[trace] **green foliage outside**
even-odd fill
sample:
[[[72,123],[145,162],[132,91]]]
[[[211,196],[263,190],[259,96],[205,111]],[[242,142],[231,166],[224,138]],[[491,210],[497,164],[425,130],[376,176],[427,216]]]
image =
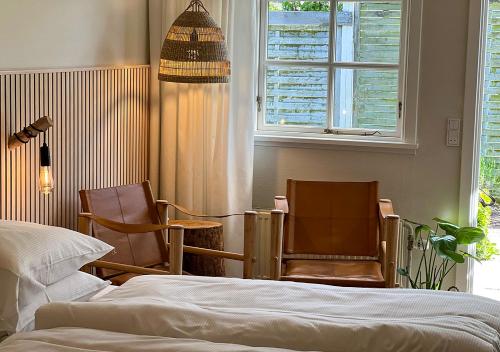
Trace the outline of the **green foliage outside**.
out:
[[[476,245],[476,257],[481,261],[487,261],[492,259],[496,255],[500,255],[500,252],[497,247],[496,243],[491,242],[487,236],[488,234],[488,229],[491,224],[492,208],[488,206],[484,206],[482,203],[488,204],[493,200],[485,193],[489,193],[489,188],[499,183],[498,176],[495,175],[495,170],[497,166],[494,158],[482,157],[480,163],[480,188],[485,191],[480,193],[480,200],[478,205],[477,226],[483,230],[486,236],[483,240]]]
[[[498,165],[494,157],[482,156],[480,162],[480,177],[479,184],[482,189],[494,189],[495,185],[500,185],[500,176],[497,175],[497,171]],[[487,155],[492,154],[488,148],[486,151],[482,151],[482,155]]]
[[[500,253],[497,247],[496,243],[491,242],[488,237],[486,237],[476,245],[476,257],[481,261],[488,261],[492,259],[495,255],[499,255]],[[485,207],[480,203],[478,207],[478,214],[477,221],[478,227],[484,231],[487,236],[488,232],[488,228],[491,222],[491,215],[492,211],[490,207]],[[486,195],[482,195],[482,197],[487,197]]]
[[[330,5],[328,2],[312,1],[284,1],[283,4],[283,10],[286,11],[330,11]]]
[[[269,3],[269,9],[272,11],[313,11],[326,12],[330,11],[330,3],[323,1],[290,1],[278,2],[274,1]],[[337,11],[343,11],[343,5],[338,3]]]

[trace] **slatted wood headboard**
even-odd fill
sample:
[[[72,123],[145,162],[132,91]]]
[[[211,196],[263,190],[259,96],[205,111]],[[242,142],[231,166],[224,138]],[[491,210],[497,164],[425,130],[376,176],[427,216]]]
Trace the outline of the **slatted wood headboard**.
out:
[[[100,188],[147,180],[147,170],[149,107],[149,66],[128,66],[104,68],[0,72],[0,218],[27,221],[66,227],[76,229],[77,214],[80,210],[78,189]],[[19,148],[9,152],[7,145],[8,137],[45,114],[54,120],[54,127],[48,131],[47,140],[52,154],[55,185],[54,193],[46,197],[38,192],[39,148],[44,140],[42,136]]]

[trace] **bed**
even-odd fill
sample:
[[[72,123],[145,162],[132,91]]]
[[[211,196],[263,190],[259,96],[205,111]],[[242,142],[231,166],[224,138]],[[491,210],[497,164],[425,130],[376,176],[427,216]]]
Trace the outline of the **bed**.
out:
[[[96,343],[116,340],[136,342],[138,351],[160,349],[169,350],[167,345],[180,343],[178,350],[244,350],[265,350],[272,348],[299,351],[427,351],[479,352],[500,351],[500,303],[484,298],[462,293],[437,292],[396,289],[370,289],[348,288],[287,282],[180,276],[144,276],[134,278],[125,284],[93,299],[89,302],[53,303],[41,307],[36,314],[36,332],[15,335],[0,345],[0,351],[18,351],[21,346],[28,348],[31,344],[57,343],[65,346],[64,336],[76,335],[69,339],[77,348],[108,351],[106,346],[89,345],[89,336]]]
[[[252,280],[172,275],[150,275],[134,277],[119,287],[110,287],[108,282],[77,270],[114,250],[110,246],[97,239],[65,229],[28,223],[0,221],[0,329],[12,335],[0,344],[0,351],[153,351],[157,350],[188,351],[257,351],[278,349],[296,351],[355,352],[362,351],[385,352],[407,351],[438,352],[500,352],[500,302],[467,294],[419,290],[352,288],[269,280]],[[32,332],[23,332],[32,328],[33,322],[36,330]]]

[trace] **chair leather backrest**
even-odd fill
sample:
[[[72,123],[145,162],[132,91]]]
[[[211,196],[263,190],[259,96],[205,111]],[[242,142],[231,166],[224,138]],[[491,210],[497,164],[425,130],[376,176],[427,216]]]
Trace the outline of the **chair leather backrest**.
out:
[[[378,234],[378,182],[324,182],[287,180],[287,198],[289,202],[289,213],[286,217],[284,239],[284,253],[289,254],[308,254],[358,256],[378,256],[379,241]]]
[[[93,190],[81,190],[80,195],[83,211],[91,213],[97,216],[119,222],[133,224],[156,224],[160,223],[149,181],[143,183]],[[107,229],[94,223],[93,228],[93,236],[115,247],[115,251],[108,254],[102,259],[117,263],[133,265],[144,267],[159,264],[168,261],[164,239],[161,232],[155,232],[140,234],[124,234]],[[105,277],[117,272],[104,269],[100,275]]]

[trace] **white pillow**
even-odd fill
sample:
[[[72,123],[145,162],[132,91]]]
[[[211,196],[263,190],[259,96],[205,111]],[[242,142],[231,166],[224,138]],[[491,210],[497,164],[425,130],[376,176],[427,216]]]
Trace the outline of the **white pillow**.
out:
[[[62,228],[42,225],[32,223],[12,221],[0,221],[0,269],[8,271],[19,277],[30,279],[44,285],[50,285],[72,274],[86,264],[100,258],[112,250],[114,248],[107,244],[90,236],[84,235],[74,231]]]
[[[34,311],[41,305],[50,302],[49,289],[50,285],[60,281],[64,278],[76,273],[81,267],[109,253],[114,248],[107,244],[92,237],[67,229],[23,222],[0,220],[0,331],[5,330],[12,333],[24,328],[30,321],[27,317],[33,316]]]
[[[21,331],[29,331],[34,329],[34,323],[35,313],[38,308],[44,304],[52,302],[86,301],[97,293],[105,288],[109,285],[109,281],[105,281],[99,278],[83,272],[77,271],[77,272],[53,284],[46,287],[40,287],[25,285],[24,282],[19,285],[20,289],[18,299],[12,302],[10,312],[2,311],[0,317],[0,331],[4,331],[10,334]],[[11,274],[3,275],[0,270],[0,281],[5,277],[13,276]]]

